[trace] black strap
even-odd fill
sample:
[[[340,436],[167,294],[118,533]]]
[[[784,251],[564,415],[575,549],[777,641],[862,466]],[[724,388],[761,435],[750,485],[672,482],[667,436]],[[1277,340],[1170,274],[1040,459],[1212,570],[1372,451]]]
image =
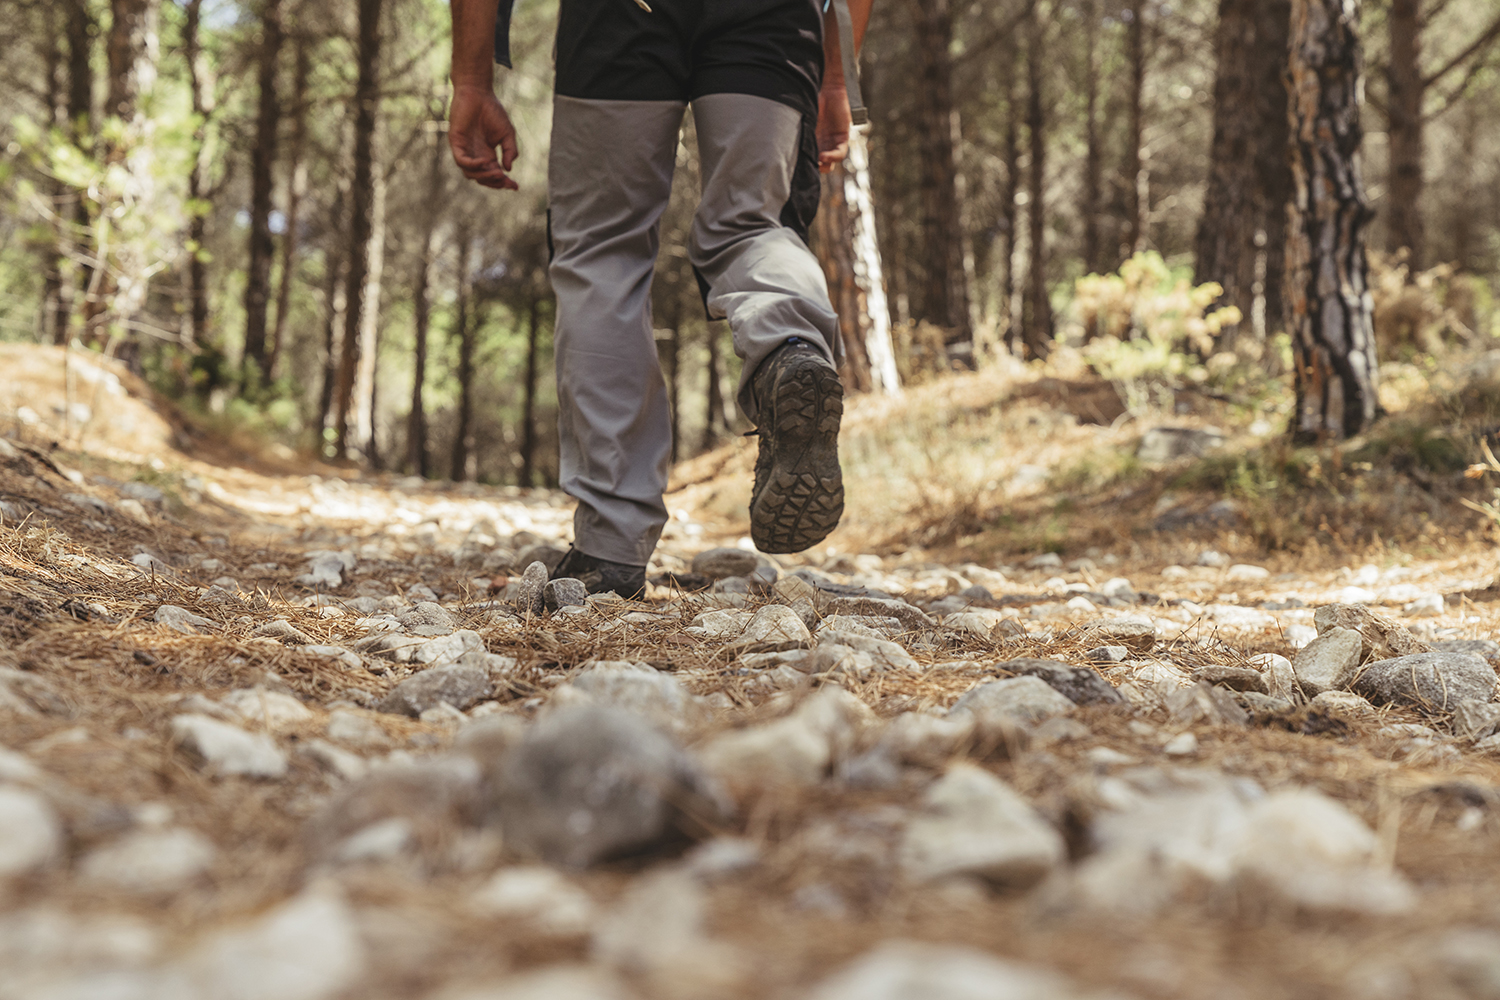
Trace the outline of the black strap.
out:
[[[515,0],[500,0],[497,10],[497,18],[494,35],[494,52],[495,62],[508,68],[512,68],[512,61],[509,42],[510,26]]]

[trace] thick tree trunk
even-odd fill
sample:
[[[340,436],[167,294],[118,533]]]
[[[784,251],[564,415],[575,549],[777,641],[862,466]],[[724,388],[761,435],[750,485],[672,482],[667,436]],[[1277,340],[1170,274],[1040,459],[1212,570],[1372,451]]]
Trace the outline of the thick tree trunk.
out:
[[[459,391],[457,420],[451,452],[449,477],[454,481],[466,481],[472,478],[471,471],[474,450],[472,386],[473,380],[474,334],[471,313],[471,290],[470,277],[472,237],[466,227],[461,227],[458,234],[459,248],[456,311],[454,331],[459,340],[459,360],[457,372]]]
[[[213,81],[200,39],[202,0],[188,0],[184,33],[184,55],[188,70],[193,114],[193,163],[188,176],[188,188],[191,205],[188,226],[188,315],[190,340],[197,350],[207,346],[209,317],[206,237],[207,213],[204,203],[208,195],[211,158],[207,139],[209,122],[214,110]]]
[[[872,384],[869,361],[865,349],[865,328],[870,324],[854,274],[851,209],[845,197],[845,167],[841,163],[835,170],[824,176],[819,211],[815,221],[815,248],[824,273],[832,304],[839,319],[840,337],[843,347],[843,362],[839,373],[848,392],[868,392]]]
[[[916,81],[918,109],[917,121],[922,149],[920,164],[925,280],[918,317],[944,328],[947,345],[972,345],[973,334],[961,236],[962,213],[960,204],[954,129],[951,46],[953,39],[953,19],[950,0],[912,0],[920,78]]]
[[[1239,307],[1243,321],[1222,331],[1219,348],[1230,352],[1249,335],[1264,336],[1267,319],[1278,326],[1283,316],[1280,292],[1285,238],[1286,207],[1291,191],[1291,173],[1286,154],[1288,110],[1284,75],[1287,57],[1290,0],[1220,0],[1216,43],[1218,64],[1214,93],[1214,128],[1209,177],[1196,241],[1197,281],[1218,283],[1225,289],[1218,304]],[[1263,302],[1260,324],[1255,322],[1257,294]]]
[[[160,0],[111,0],[112,21],[107,44],[108,70],[109,75],[106,114],[131,123],[140,114],[139,99],[155,84],[158,38],[157,29]]]
[[[286,200],[285,229],[281,243],[281,270],[275,320],[267,350],[266,372],[268,382],[275,379],[280,355],[284,348],[288,328],[303,200],[307,189],[307,166],[305,160],[306,133],[309,104],[307,93],[311,69],[312,41],[304,34],[299,34],[296,41],[293,92],[296,100],[289,154]]]
[[[1100,229],[1102,194],[1103,146],[1098,113],[1099,83],[1098,28],[1101,14],[1098,0],[1086,0],[1083,15],[1085,19],[1085,153],[1082,214],[1083,218],[1083,264],[1086,273],[1098,273],[1104,268]]]
[[[1044,85],[1045,29],[1040,18],[1033,12],[1029,19],[1027,66],[1027,124],[1029,136],[1029,152],[1027,216],[1030,258],[1028,264],[1028,281],[1024,299],[1023,337],[1027,351],[1033,357],[1045,357],[1050,353],[1053,336],[1053,317],[1046,276],[1047,258],[1045,234],[1045,177],[1046,163]]]
[[[1149,210],[1149,184],[1144,145],[1144,91],[1147,55],[1145,17],[1145,0],[1130,0],[1127,9],[1130,14],[1127,30],[1127,54],[1130,76],[1128,95],[1128,131],[1124,175],[1128,209],[1127,226],[1123,256],[1128,257],[1146,248],[1147,214]]]
[[[251,152],[251,203],[245,297],[246,323],[242,364],[242,383],[246,390],[256,390],[267,382],[266,341],[270,295],[271,271],[275,248],[270,219],[273,206],[274,170],[278,154],[281,107],[277,91],[277,76],[283,39],[281,0],[264,0],[261,12],[261,42],[257,53],[258,89],[255,142]]]
[[[351,440],[351,421],[357,426],[354,397],[365,301],[367,295],[376,190],[374,140],[379,98],[380,17],[382,0],[358,0],[358,76],[354,104],[353,178],[350,189],[350,231],[344,324],[334,401],[335,419],[335,454],[343,459],[362,442]]]
[[[1421,0],[1392,0],[1389,15],[1390,56],[1387,71],[1388,109],[1389,173],[1387,187],[1388,220],[1387,245],[1390,252],[1407,251],[1411,275],[1424,267],[1425,235],[1421,203],[1424,187],[1424,123],[1423,110],[1425,85],[1420,65],[1422,19]]]
[[[1292,168],[1295,195],[1287,226],[1287,273],[1288,325],[1293,341],[1297,407],[1291,430],[1296,441],[1342,440],[1365,430],[1378,414],[1377,368],[1365,247],[1366,229],[1371,215],[1360,175],[1362,56],[1357,32],[1357,0],[1293,0],[1289,70]]]
[[[534,486],[535,456],[537,440],[536,397],[538,374],[540,327],[540,300],[534,297],[529,304],[528,315],[528,331],[524,394],[523,400],[520,485],[526,487]],[[674,436],[673,440],[674,456],[676,447],[676,401],[674,388],[673,408]],[[672,373],[674,387],[677,381],[676,353],[674,348]]]

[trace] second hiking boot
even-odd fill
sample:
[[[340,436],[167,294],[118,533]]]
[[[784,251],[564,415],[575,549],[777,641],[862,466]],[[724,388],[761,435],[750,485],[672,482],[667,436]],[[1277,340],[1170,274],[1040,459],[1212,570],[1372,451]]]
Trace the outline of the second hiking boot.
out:
[[[637,599],[644,595],[646,567],[609,561],[587,555],[571,546],[550,576],[551,579],[572,578],[582,582],[590,595],[612,591],[622,598]]]
[[[750,507],[751,537],[760,552],[790,553],[803,551],[824,539],[837,526],[843,510],[844,494],[837,442],[843,407],[843,388],[837,374],[812,345],[794,337],[767,358],[754,376],[752,387],[759,411],[759,447]]]

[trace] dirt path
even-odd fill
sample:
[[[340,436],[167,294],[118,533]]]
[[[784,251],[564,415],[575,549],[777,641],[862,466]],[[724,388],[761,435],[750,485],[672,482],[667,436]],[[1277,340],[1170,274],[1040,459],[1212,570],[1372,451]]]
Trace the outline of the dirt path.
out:
[[[1499,770],[1485,742],[1496,728],[1494,606],[1472,600],[1494,573],[1490,555],[1284,576],[1205,552],[1185,567],[1097,558],[1002,567],[846,555],[778,564],[735,548],[722,527],[674,520],[652,574],[711,591],[656,586],[643,604],[600,600],[532,615],[519,571],[564,543],[570,509],[554,494],[266,475],[189,463],[177,476],[122,483],[7,444],[0,466],[0,997],[948,998],[1055,997],[1473,997],[1499,996]],[[1317,607],[1367,605],[1333,621]]]

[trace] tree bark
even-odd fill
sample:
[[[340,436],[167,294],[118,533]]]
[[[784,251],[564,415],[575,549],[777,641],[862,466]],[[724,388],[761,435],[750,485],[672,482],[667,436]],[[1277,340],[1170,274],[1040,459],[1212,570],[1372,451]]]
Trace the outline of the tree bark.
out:
[[[953,38],[953,18],[950,0],[912,0],[919,71],[917,83],[918,126],[922,150],[920,169],[925,277],[920,315],[916,316],[944,328],[946,345],[971,345],[973,337],[961,235],[962,212],[960,204],[954,126],[951,47]]]
[[[1130,0],[1127,9],[1131,14],[1127,27],[1127,55],[1130,73],[1128,96],[1128,133],[1124,174],[1128,209],[1127,226],[1123,256],[1128,257],[1146,248],[1147,214],[1149,210],[1149,185],[1144,152],[1144,87],[1146,71],[1145,0]]]
[[[1420,0],[1392,0],[1389,15],[1390,56],[1387,70],[1389,166],[1387,247],[1392,253],[1406,250],[1410,276],[1424,266],[1425,236],[1421,203],[1424,189],[1424,119],[1423,110],[1425,87],[1420,61],[1423,20]]]
[[[106,114],[128,122],[134,121],[140,112],[139,101],[142,95],[152,87],[156,77],[157,49],[157,28],[160,0],[111,0],[112,21],[107,44],[108,71],[109,75]]]
[[[701,450],[708,451],[718,443],[718,436],[715,431],[715,423],[727,426],[724,417],[724,403],[720,377],[720,352],[718,328],[711,322],[707,327],[707,385],[704,429]]]
[[[1050,352],[1054,332],[1052,311],[1046,276],[1047,256],[1045,235],[1045,176],[1046,162],[1044,85],[1045,29],[1040,18],[1033,11],[1028,20],[1027,83],[1027,125],[1029,137],[1028,193],[1027,210],[1029,251],[1028,282],[1024,298],[1023,336],[1027,352],[1034,357],[1045,358]]]
[[[1365,245],[1370,212],[1360,173],[1362,57],[1357,31],[1357,0],[1293,0],[1289,67],[1291,148],[1294,198],[1287,225],[1287,294],[1295,364],[1296,410],[1291,430],[1295,440],[1307,442],[1337,441],[1362,432],[1378,416],[1377,369]]]
[[[429,290],[437,252],[437,235],[445,185],[443,171],[447,153],[441,132],[431,131],[427,137],[432,146],[425,216],[425,229],[413,298],[414,320],[414,351],[412,396],[407,429],[408,452],[407,463],[413,474],[426,479],[430,472],[430,455],[427,442],[427,422],[424,397],[430,320]]]
[[[1098,29],[1101,14],[1099,0],[1086,0],[1083,13],[1085,21],[1085,154],[1082,215],[1083,229],[1082,248],[1085,273],[1098,273],[1104,268],[1100,230],[1102,196],[1103,146],[1098,113],[1099,82]]]
[[[307,186],[307,166],[305,160],[306,135],[309,106],[307,91],[311,70],[312,40],[300,32],[295,43],[295,65],[293,83],[295,110],[290,141],[286,198],[285,229],[281,243],[281,270],[275,319],[267,350],[266,375],[268,381],[275,380],[280,354],[284,348],[288,327],[301,220],[301,209]]]
[[[37,340],[42,343],[66,344],[67,314],[71,300],[68,285],[71,268],[68,252],[70,240],[67,230],[71,207],[69,187],[54,178],[47,184],[54,215],[52,222],[53,237],[51,246],[45,251],[44,282],[41,308],[38,315]],[[67,123],[66,79],[63,69],[64,60],[57,23],[58,7],[48,5],[43,8],[43,35],[38,45],[45,69],[45,96],[49,127],[65,131]]]
[[[350,188],[350,233],[346,288],[346,306],[335,396],[335,455],[343,459],[360,443],[350,438],[351,420],[358,426],[353,399],[369,273],[376,183],[373,145],[379,98],[380,17],[382,0],[358,0],[358,74],[354,103],[353,179]]]
[[[214,111],[213,82],[200,40],[202,0],[188,0],[184,33],[184,55],[189,75],[190,94],[194,118],[192,138],[194,153],[188,180],[190,206],[188,225],[188,298],[189,336],[194,347],[200,349],[208,345],[209,314],[206,240],[207,218],[206,199],[208,195],[211,161],[207,139],[209,121]]]
[[[1012,354],[1020,356],[1024,353],[1023,316],[1018,290],[1016,261],[1019,241],[1019,221],[1018,202],[1022,188],[1020,160],[1020,127],[1022,119],[1018,87],[1019,48],[1013,38],[1007,37],[1000,52],[1003,96],[1006,110],[1006,118],[1002,142],[1002,160],[1005,172],[1001,202],[1001,236],[1004,265],[1001,279],[1002,311],[1006,327],[1005,339]]]
[[[93,103],[92,34],[95,24],[85,0],[65,0],[67,51],[67,111],[70,135],[75,146],[87,154],[93,151]],[[69,268],[64,290],[61,294],[54,329],[55,343],[61,345],[70,342],[76,305],[80,294],[91,285],[92,268],[86,264],[75,264]],[[59,217],[66,221],[71,214],[71,228],[64,222],[65,253],[73,257],[85,239],[89,224],[88,210],[81,198],[70,192],[67,204],[59,204]]]
[[[529,302],[528,317],[528,332],[523,405],[523,424],[522,429],[520,485],[526,487],[534,486],[535,458],[537,440],[536,397],[538,374],[540,327],[540,299],[534,298]],[[674,349],[672,373],[674,387],[677,380],[676,353]],[[676,402],[674,394],[673,407],[674,435],[673,446],[675,455],[676,441],[675,427],[676,415]]]
[[[456,312],[454,331],[459,339],[459,361],[457,375],[459,386],[459,400],[457,420],[450,458],[450,478],[454,481],[466,481],[472,478],[470,470],[473,458],[474,441],[472,424],[473,408],[472,398],[474,335],[471,313],[471,290],[470,275],[472,238],[467,228],[461,226],[458,235],[459,247]]]
[[[374,173],[374,193],[368,254],[368,267],[359,314],[359,346],[355,388],[355,441],[366,462],[375,468],[383,468],[377,433],[378,352],[381,330],[380,319],[386,232],[387,189],[385,171],[377,167]],[[377,120],[377,140],[381,125]]]
[[[261,40],[257,54],[258,93],[255,142],[251,154],[251,202],[245,296],[246,323],[242,363],[242,384],[247,391],[257,390],[267,382],[266,343],[272,262],[275,250],[270,218],[273,207],[274,170],[278,153],[281,107],[277,89],[277,73],[283,40],[281,0],[264,0],[261,10]]]
[[[1290,21],[1290,0],[1220,0],[1216,44],[1218,60],[1214,91],[1214,132],[1203,212],[1196,237],[1197,282],[1218,282],[1224,290],[1218,304],[1239,307],[1243,321],[1222,331],[1218,348],[1231,352],[1247,335],[1264,336],[1266,322],[1280,324],[1283,313],[1280,290],[1284,256],[1286,209],[1291,191],[1291,174],[1286,152],[1288,140],[1288,103],[1284,81]],[[1257,294],[1263,304],[1257,313]]]

